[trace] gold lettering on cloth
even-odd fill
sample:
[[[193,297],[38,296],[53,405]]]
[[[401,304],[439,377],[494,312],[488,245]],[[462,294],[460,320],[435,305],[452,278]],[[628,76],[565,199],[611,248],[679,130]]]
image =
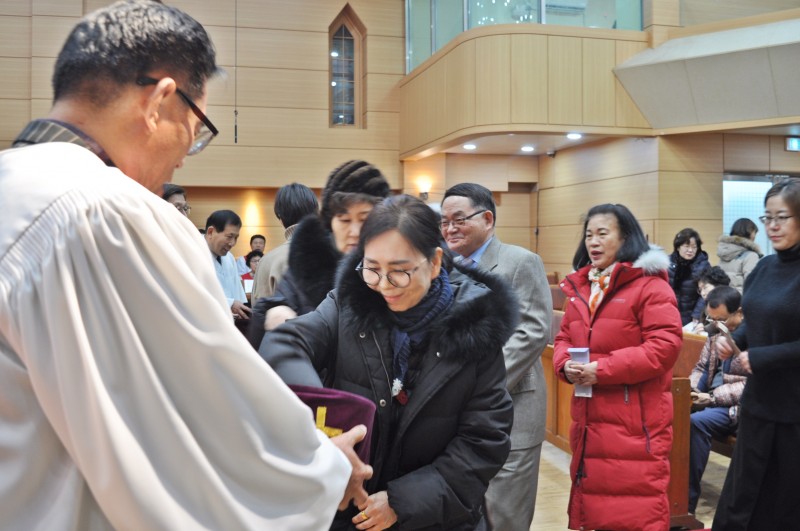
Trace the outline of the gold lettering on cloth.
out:
[[[343,429],[333,428],[325,425],[326,421],[327,413],[327,407],[319,406],[316,411],[316,427],[325,433],[329,438],[339,435],[343,433]]]

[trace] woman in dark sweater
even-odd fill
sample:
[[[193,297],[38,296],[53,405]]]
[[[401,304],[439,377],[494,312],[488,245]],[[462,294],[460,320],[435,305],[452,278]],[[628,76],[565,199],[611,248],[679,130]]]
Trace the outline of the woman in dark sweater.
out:
[[[735,356],[732,363],[751,373],[742,397],[739,430],[733,457],[721,495],[713,526],[715,530],[738,530],[797,529],[800,524],[800,506],[797,502],[796,484],[800,476],[800,460],[797,455],[800,444],[800,328],[797,324],[797,312],[800,295],[800,180],[788,179],[774,185],[766,195],[764,216],[760,217],[777,254],[762,258],[745,282],[742,304],[745,320],[733,336],[740,351]],[[719,341],[720,354],[732,355],[735,351],[727,341]]]
[[[704,307],[704,302],[698,293],[698,285],[697,280],[710,266],[707,253],[702,250],[702,241],[699,234],[693,228],[685,228],[676,235],[673,242],[674,252],[670,255],[669,280],[677,299],[682,325],[686,325],[691,322],[698,323]]]

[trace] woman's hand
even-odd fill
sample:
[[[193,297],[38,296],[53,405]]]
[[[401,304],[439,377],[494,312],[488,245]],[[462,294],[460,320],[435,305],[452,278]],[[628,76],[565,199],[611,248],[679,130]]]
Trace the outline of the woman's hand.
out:
[[[596,374],[597,368],[597,361],[585,364],[568,362],[572,371],[570,374],[572,383],[579,385],[593,385],[597,383],[597,378]],[[566,367],[565,369],[565,376],[566,374]]]
[[[282,305],[283,306],[276,306],[268,310],[266,314],[265,325],[265,330],[269,331],[284,323],[287,320],[297,317],[296,312],[291,307]]]
[[[381,491],[369,496],[365,504],[359,506],[360,512],[352,519],[352,523],[355,524],[357,529],[364,530],[380,531],[391,527],[397,520],[397,515],[390,506],[388,500],[388,495],[386,491]]]
[[[574,384],[574,378],[578,377],[581,371],[575,366],[580,365],[567,360],[564,367],[564,373],[565,377],[569,382]]]

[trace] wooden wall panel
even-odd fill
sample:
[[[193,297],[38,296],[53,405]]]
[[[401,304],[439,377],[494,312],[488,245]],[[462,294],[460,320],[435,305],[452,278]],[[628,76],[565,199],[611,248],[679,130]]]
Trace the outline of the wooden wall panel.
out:
[[[786,10],[798,7],[798,3],[794,0],[726,0],[724,9],[720,9],[720,4],[714,0],[685,0],[681,3],[680,16],[682,26],[690,26],[757,15],[759,14]]]
[[[32,99],[30,102],[30,119],[42,118],[47,116],[52,106],[52,99],[43,100],[45,99]]]
[[[0,98],[29,100],[31,93],[31,63],[30,59],[24,58],[5,58],[0,56],[0,77],[3,81],[0,85]]]
[[[168,4],[184,11],[205,26],[235,26],[236,15],[235,10],[235,3],[230,1],[210,0],[171,0]],[[249,26],[248,20],[240,15],[239,20],[241,24]]]
[[[650,125],[640,111],[619,80],[615,80],[616,110],[616,125],[620,127],[642,127],[649,128]],[[617,41],[615,46],[616,50],[616,64],[619,65],[631,57],[647,49],[647,44],[642,42],[621,41]]]
[[[548,156],[537,156],[539,172],[538,181],[538,189],[541,190],[554,187],[556,178],[555,167],[555,159]]]
[[[446,73],[446,82],[445,115],[450,126],[454,130],[458,130],[475,125],[476,121],[476,81],[475,40],[470,40],[460,45],[444,58]],[[425,93],[417,96],[425,98]]]
[[[656,171],[658,167],[658,141],[650,138],[620,138],[604,140],[559,151],[555,157],[542,164],[549,164],[554,176],[554,185],[565,186],[627,175],[636,175]]]
[[[504,192],[509,190],[509,182],[513,179],[522,179],[521,175],[525,173],[535,176],[538,172],[538,164],[534,157],[498,155],[477,155],[447,154],[447,167],[446,188],[465,181],[480,184],[495,192]]]
[[[583,70],[582,74],[583,110],[583,125],[614,126],[616,121],[616,110],[615,77],[613,73],[613,69],[616,63],[616,52],[615,41],[596,39],[582,39],[582,48]]]
[[[681,0],[645,0],[642,2],[643,14],[643,26],[646,28],[651,25],[672,26],[678,26],[681,24],[680,13],[681,8],[680,4]]]
[[[510,37],[506,35],[497,35],[478,40],[475,46],[476,81],[475,98],[475,120],[477,124],[486,124],[507,123],[511,121],[511,88]]]
[[[682,172],[661,172],[657,194],[660,212],[660,219],[709,220],[722,220],[722,173]]]
[[[508,166],[508,179],[509,183],[534,183],[538,182],[538,162],[536,157],[528,155],[521,155],[519,156],[509,156],[507,160]]]
[[[620,203],[629,207],[636,217],[642,219],[657,218],[659,213],[659,177],[657,172],[647,173],[589,182],[568,186],[561,186],[551,189],[541,190],[539,203],[540,223],[548,226],[580,223],[581,218],[592,206],[603,203]]]
[[[530,194],[509,192],[502,192],[493,194],[495,200],[497,212],[496,221],[496,226],[506,228],[514,227],[523,229],[526,231],[530,231],[530,223],[529,214],[531,207],[531,199]]]
[[[403,38],[393,37],[375,36],[368,33],[366,41],[366,46],[367,72],[374,73],[404,75],[405,53],[404,42]]]
[[[548,103],[550,124],[582,124],[582,96],[583,92],[582,67],[582,39],[574,37],[549,36],[548,41]]]
[[[572,270],[571,262],[578,245],[582,240],[582,224],[575,223],[570,225],[556,226],[540,226],[538,239],[539,243],[539,253],[545,263],[545,271],[558,271],[560,279]]]
[[[800,172],[800,153],[796,152],[789,152],[785,151],[785,144],[784,137],[770,136],[770,172],[783,172],[796,173]]]
[[[233,77],[235,72],[235,66],[243,67],[250,66],[242,61],[242,54],[246,46],[250,45],[253,33],[249,31],[247,39],[243,38],[241,27],[239,33],[239,48],[238,62],[236,59],[236,33],[235,28],[231,27],[217,26],[205,26],[206,29],[215,47],[217,65],[223,67],[229,76]]]
[[[12,16],[2,15],[0,18],[0,56],[5,57],[28,58],[31,56],[31,17],[25,16]]]
[[[7,15],[29,17],[31,14],[32,9],[31,4],[32,0],[5,0],[0,3],[0,16]],[[0,33],[0,39],[2,39],[2,33]]]
[[[373,74],[366,75],[367,98],[366,105],[366,111],[391,112],[397,112],[399,108],[399,89],[396,87],[402,76],[393,74]]]
[[[15,138],[30,119],[30,103],[28,100],[8,99],[0,99],[0,114],[3,118],[0,122],[0,147],[4,148],[9,147],[11,142]]]
[[[393,189],[402,189],[402,169],[395,150],[366,150],[354,148],[342,149],[309,149],[293,147],[256,147],[226,146],[211,144],[200,156],[186,158],[184,167],[176,173],[175,181],[195,186],[253,187],[277,187],[296,181],[314,188],[323,187],[331,170],[344,162],[354,159],[367,160],[381,169]]]
[[[427,98],[427,103],[425,107],[425,114],[419,118],[428,123],[428,130],[433,138],[438,138],[442,136],[450,129],[450,125],[446,120],[446,92],[439,90],[433,90],[434,87],[438,88],[446,86],[447,72],[445,63],[439,62],[433,68],[429,69],[425,78],[426,91],[434,96],[431,98]]]
[[[61,49],[67,37],[72,29],[80,19],[80,17],[63,17],[41,16],[32,16],[31,22],[32,55],[35,57],[56,57]]]
[[[79,17],[83,16],[83,9],[82,0],[31,0],[31,14],[36,15],[62,16],[75,17]]]
[[[238,76],[238,84],[232,78],[226,83],[234,92],[238,90],[238,104],[242,107],[256,107],[327,110],[329,106],[329,79],[327,70],[323,71],[293,69],[253,68],[238,68],[234,74]]]
[[[238,33],[239,42],[238,49],[238,62],[239,66],[270,68],[298,69],[328,71],[328,32],[308,32],[258,29],[240,27]],[[367,47],[368,60],[372,50]]]
[[[56,59],[53,57],[47,57],[43,58],[33,57],[30,63],[30,90],[29,97],[39,99],[52,100],[53,96],[53,92],[51,82]]]
[[[723,137],[724,156],[723,167],[725,171],[763,171],[770,166],[770,136],[754,135],[726,134]]]
[[[263,0],[238,0],[239,16],[240,23],[246,20],[249,27],[258,28],[284,29],[294,31],[317,31],[322,29],[327,33],[328,27],[345,5],[345,1],[315,0],[304,0],[300,2],[296,0],[271,0],[267,2]],[[362,22],[366,22],[360,9],[355,10]],[[355,8],[355,1],[350,4]],[[233,2],[228,1],[224,3],[232,4]]]
[[[548,91],[547,76],[542,74],[547,71],[548,52],[547,47],[548,38],[543,35],[511,35],[511,64],[516,66],[511,71],[511,123],[548,123]]]
[[[723,134],[696,134],[694,135],[682,135],[659,137],[659,166],[661,170],[670,171],[719,172],[723,171]]]
[[[497,227],[495,233],[500,240],[504,243],[520,246],[530,251],[532,242],[530,229],[517,227]]]

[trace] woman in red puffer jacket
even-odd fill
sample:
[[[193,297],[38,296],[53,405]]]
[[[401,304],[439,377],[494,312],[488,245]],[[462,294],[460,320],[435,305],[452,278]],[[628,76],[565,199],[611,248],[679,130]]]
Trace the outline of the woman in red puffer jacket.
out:
[[[669,502],[666,494],[669,481],[669,456],[672,440],[672,415],[671,374],[682,343],[681,320],[674,293],[667,280],[668,256],[661,250],[649,246],[636,219],[624,205],[603,204],[593,207],[586,216],[584,239],[572,261],[576,271],[565,278],[560,285],[570,300],[560,330],[555,340],[554,368],[558,377],[571,383],[592,386],[592,398],[572,397],[570,443],[573,454],[570,470],[573,483],[568,510],[570,529],[603,529],[647,531],[651,530],[666,531],[669,527]],[[570,347],[590,347],[590,363],[571,362]]]

